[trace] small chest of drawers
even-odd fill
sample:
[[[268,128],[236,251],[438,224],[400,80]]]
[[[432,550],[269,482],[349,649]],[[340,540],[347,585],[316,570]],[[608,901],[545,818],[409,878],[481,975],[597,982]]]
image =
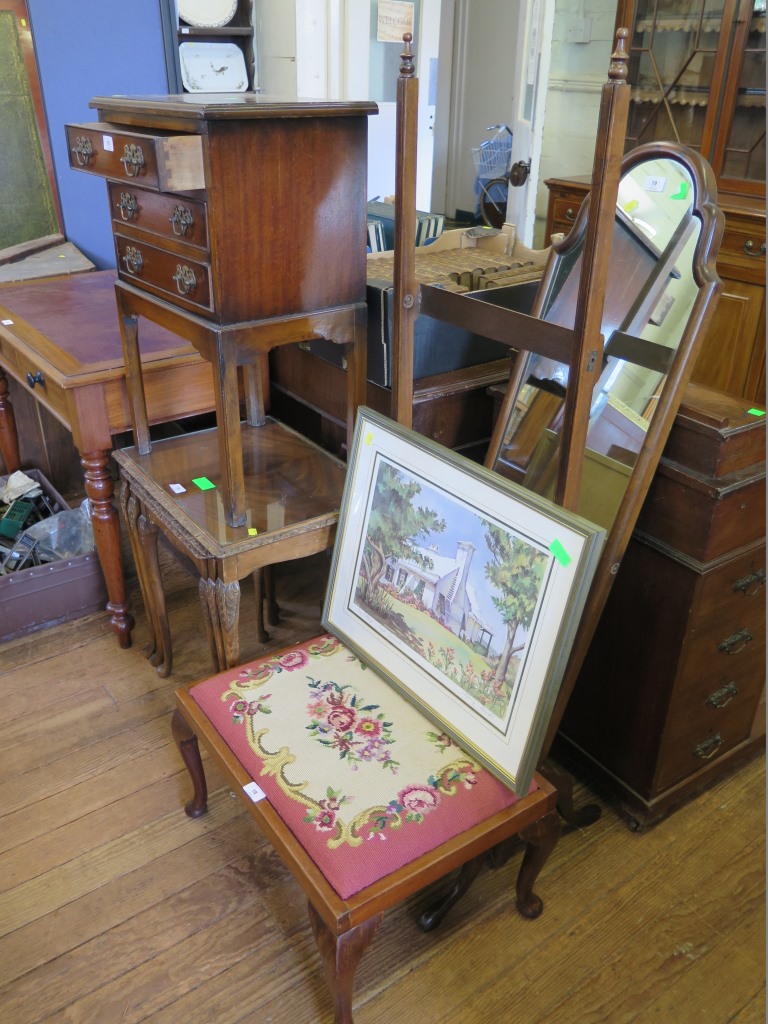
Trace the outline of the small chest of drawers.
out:
[[[137,446],[146,455],[149,445],[138,348],[138,317],[147,317],[190,341],[211,364],[216,388],[228,522],[233,526],[245,525],[242,460],[239,445],[238,367],[243,367],[249,424],[258,425],[264,418],[262,374],[270,348],[292,342],[324,339],[345,346],[347,361],[355,367],[346,406],[350,436],[355,404],[364,399],[364,364],[355,354],[365,344],[367,120],[378,109],[371,102],[285,101],[254,94],[210,96],[186,95],[145,97],[98,97],[91,101],[98,121],[66,126],[71,168],[106,178],[118,274],[116,294],[131,389]]]
[[[693,384],[688,391],[565,714],[557,743],[562,753],[588,763],[612,789],[636,825],[654,821],[723,772],[762,748],[764,738],[765,616],[765,419],[738,399]]]

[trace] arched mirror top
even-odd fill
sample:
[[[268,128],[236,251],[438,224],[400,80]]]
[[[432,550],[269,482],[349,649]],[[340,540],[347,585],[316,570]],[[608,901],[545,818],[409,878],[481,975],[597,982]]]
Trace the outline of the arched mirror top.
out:
[[[579,512],[609,529],[618,510],[673,365],[689,355],[705,307],[719,284],[714,260],[722,231],[722,215],[714,204],[716,188],[710,167],[698,154],[672,143],[640,147],[627,155],[622,163],[601,326],[605,350],[592,393]],[[556,482],[569,365],[530,353],[521,355],[510,383],[516,397],[504,404],[505,423],[489,465],[532,490],[552,498]],[[574,327],[582,259],[588,225],[588,196],[569,235],[553,246],[533,311],[535,316],[567,328]]]

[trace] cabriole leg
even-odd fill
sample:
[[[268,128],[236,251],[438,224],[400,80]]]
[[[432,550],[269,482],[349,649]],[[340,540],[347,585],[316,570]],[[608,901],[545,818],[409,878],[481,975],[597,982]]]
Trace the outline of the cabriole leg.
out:
[[[205,814],[207,810],[207,785],[199,749],[197,738],[180,712],[175,710],[172,717],[172,733],[193,784],[193,798],[185,804],[185,811],[188,816],[196,818]]]
[[[560,824],[557,812],[553,810],[519,832],[520,837],[527,844],[516,883],[517,909],[522,916],[532,919],[538,917],[543,909],[543,902],[532,890],[538,875],[557,844],[560,834]]]
[[[317,946],[323,962],[334,1005],[334,1024],[354,1024],[352,1012],[352,999],[355,973],[362,956],[370,944],[383,919],[383,914],[376,915],[347,932],[337,936],[331,932],[312,904],[308,902],[308,911]]]
[[[429,931],[437,928],[448,912],[461,898],[468,890],[480,871],[484,861],[484,854],[469,861],[463,865],[450,890],[437,902],[420,915],[419,924],[423,931]]]

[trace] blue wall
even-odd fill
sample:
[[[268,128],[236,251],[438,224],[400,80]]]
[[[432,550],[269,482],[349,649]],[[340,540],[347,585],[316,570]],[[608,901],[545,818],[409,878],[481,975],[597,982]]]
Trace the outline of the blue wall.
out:
[[[88,105],[92,96],[120,94],[166,94],[168,85],[159,0],[132,0],[128,3],[118,3],[113,0],[27,0],[39,70],[67,239],[82,251],[100,268],[114,267],[115,263],[105,182],[102,178],[69,169],[64,123],[95,121],[97,115]]]

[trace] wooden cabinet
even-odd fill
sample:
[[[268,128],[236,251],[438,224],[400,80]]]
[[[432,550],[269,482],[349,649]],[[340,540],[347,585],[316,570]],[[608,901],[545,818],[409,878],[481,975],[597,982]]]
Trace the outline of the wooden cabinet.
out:
[[[742,400],[692,385],[688,391],[560,727],[558,750],[591,766],[618,797],[635,825],[654,821],[709,782],[763,747],[765,662],[765,420],[752,414]]]
[[[761,403],[765,403],[765,357],[766,317],[765,313],[766,235],[766,215],[764,202],[759,208],[751,199],[728,195],[719,196],[719,203],[725,215],[726,226],[717,264],[724,286],[713,321],[705,336],[692,376],[694,382]],[[590,188],[589,177],[553,177],[545,181],[549,193],[546,238],[557,232],[568,233],[580,205]]]
[[[377,107],[367,102],[299,101],[278,102],[251,93],[232,96],[98,97],[91,102],[100,120],[66,127],[71,167],[107,178],[119,279],[116,294],[128,369],[134,379],[137,446],[147,446],[138,359],[138,317],[146,317],[190,341],[213,366],[230,525],[244,523],[242,461],[239,450],[239,366],[247,373],[248,423],[263,422],[263,390],[258,379],[270,348],[292,342],[321,339],[345,346],[360,400],[364,383],[353,348],[365,337],[367,118]],[[353,421],[352,397],[347,398],[347,421]]]

